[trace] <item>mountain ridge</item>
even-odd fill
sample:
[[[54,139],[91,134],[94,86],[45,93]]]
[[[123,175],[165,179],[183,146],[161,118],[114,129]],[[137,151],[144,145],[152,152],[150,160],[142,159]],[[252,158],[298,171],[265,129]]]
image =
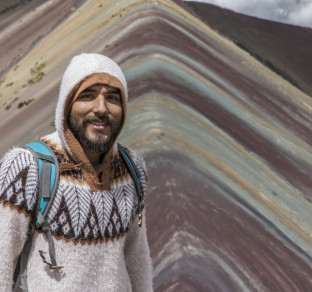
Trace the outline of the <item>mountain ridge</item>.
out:
[[[258,60],[279,75],[312,97],[312,86],[310,81],[312,77],[312,52],[310,48],[312,47],[312,29],[268,20],[264,20],[256,17],[249,16],[210,4],[195,2],[187,2],[183,4],[213,29],[232,40],[237,45],[248,52]]]

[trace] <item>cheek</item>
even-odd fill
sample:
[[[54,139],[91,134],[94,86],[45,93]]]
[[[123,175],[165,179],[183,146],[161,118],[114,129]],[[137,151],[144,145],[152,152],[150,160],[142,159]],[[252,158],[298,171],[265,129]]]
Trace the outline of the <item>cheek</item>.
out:
[[[81,117],[76,113],[70,113],[69,119],[69,123],[71,127],[77,130],[77,129],[81,127],[83,122]]]
[[[76,124],[81,125],[82,125],[83,121],[84,118],[86,114],[86,110],[81,106],[79,102],[75,102],[72,107],[71,109],[70,116],[70,121]]]
[[[121,106],[116,105],[112,105],[114,106],[111,106],[110,110],[109,110],[111,114],[115,121],[119,121],[121,120],[123,115],[122,114],[122,110]]]
[[[71,110],[71,114],[72,114],[78,117],[83,117],[87,115],[91,110],[93,105],[87,102],[81,102],[77,101],[73,103]]]

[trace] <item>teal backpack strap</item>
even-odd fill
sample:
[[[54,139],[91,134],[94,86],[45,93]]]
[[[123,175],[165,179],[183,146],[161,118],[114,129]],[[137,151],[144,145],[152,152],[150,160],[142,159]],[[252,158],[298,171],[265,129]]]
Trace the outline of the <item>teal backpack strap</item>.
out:
[[[48,145],[39,141],[28,144],[27,143],[24,147],[30,150],[35,158],[36,156],[38,161],[39,177],[39,194],[41,195],[40,202],[40,213],[45,217],[53,201],[54,196],[57,189],[59,178],[59,166],[58,161],[54,153]]]
[[[39,177],[38,195],[35,209],[33,213],[29,229],[28,236],[18,261],[14,275],[14,292],[19,290],[18,284],[20,278],[22,292],[28,292],[27,281],[27,263],[33,239],[33,236],[35,228],[41,229],[44,233],[47,239],[49,247],[49,252],[51,263],[47,262],[44,256],[44,252],[40,249],[39,253],[45,263],[47,263],[51,269],[63,268],[56,263],[52,237],[50,228],[45,219],[45,217],[53,201],[54,196],[57,190],[59,178],[59,166],[58,161],[54,153],[48,145],[42,142],[34,142],[23,146],[32,153],[36,160]]]
[[[136,166],[128,152],[126,148],[120,144],[118,142],[118,148],[119,152],[129,171],[132,177],[135,184],[135,186],[138,198],[139,219],[139,220],[138,224],[140,228],[142,225],[142,212],[144,207],[143,192],[140,181],[140,174]]]

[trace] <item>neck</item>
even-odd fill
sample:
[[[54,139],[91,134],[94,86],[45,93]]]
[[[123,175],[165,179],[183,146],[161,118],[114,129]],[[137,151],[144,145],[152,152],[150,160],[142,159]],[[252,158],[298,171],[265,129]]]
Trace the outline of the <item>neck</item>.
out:
[[[98,164],[100,163],[102,158],[104,154],[102,153],[91,152],[90,150],[86,149],[84,149],[86,155],[88,159],[91,163],[92,164]]]

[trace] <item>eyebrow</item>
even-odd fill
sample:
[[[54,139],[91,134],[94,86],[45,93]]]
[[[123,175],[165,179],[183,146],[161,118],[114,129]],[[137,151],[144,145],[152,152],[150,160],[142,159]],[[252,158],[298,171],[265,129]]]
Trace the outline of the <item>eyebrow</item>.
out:
[[[118,89],[111,89],[107,91],[107,93],[112,94],[120,94],[120,90]]]
[[[97,90],[90,88],[88,88],[84,90],[80,93],[90,93],[88,92],[96,93],[97,91]]]
[[[120,90],[118,89],[111,89],[106,92],[109,94],[119,94],[120,96]],[[97,90],[90,88],[88,88],[84,90],[80,93],[91,93],[89,92],[93,93],[97,93]]]

